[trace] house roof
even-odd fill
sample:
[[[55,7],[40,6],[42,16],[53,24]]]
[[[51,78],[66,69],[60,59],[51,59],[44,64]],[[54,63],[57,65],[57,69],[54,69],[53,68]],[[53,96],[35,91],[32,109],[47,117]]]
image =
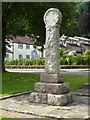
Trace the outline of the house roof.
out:
[[[67,43],[67,48],[71,50],[80,51],[81,49],[79,45],[71,43]]]
[[[31,45],[35,44],[36,41],[34,41],[36,40],[30,37],[22,36],[13,36],[11,40],[12,42],[17,43],[27,44]]]
[[[66,48],[67,47],[62,44],[60,44],[61,49],[62,48]]]
[[[12,53],[12,51],[7,48],[6,49],[7,54],[8,53]]]
[[[86,50],[90,50],[90,44],[82,43],[82,45]]]

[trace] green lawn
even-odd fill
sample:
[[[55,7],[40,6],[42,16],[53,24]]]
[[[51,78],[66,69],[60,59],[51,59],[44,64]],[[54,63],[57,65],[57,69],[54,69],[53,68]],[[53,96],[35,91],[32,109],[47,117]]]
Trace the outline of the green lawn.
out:
[[[3,72],[2,79],[2,94],[4,95],[8,95],[14,93],[23,92],[29,90],[33,90],[34,88],[34,83],[39,81],[40,77],[40,75],[39,74],[35,74],[21,73],[13,73],[5,72],[4,74]]]
[[[18,120],[15,118],[9,118],[6,116],[0,116],[0,120]]]
[[[36,82],[40,81],[40,75],[38,74],[22,73],[13,73],[5,72],[4,74],[3,72],[2,79],[2,93],[3,97],[5,95],[9,95],[14,93],[23,92],[29,90],[33,90],[34,88],[35,81]],[[65,75],[64,78],[64,82],[69,82],[70,84],[70,90],[73,91],[82,87],[83,83],[84,83],[88,82],[89,78],[86,76],[77,76],[69,75]]]

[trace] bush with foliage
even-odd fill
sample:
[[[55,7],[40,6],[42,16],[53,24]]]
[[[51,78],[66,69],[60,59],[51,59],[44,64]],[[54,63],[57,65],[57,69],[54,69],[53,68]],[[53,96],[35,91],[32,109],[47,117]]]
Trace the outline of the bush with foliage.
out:
[[[86,50],[84,54],[85,55],[90,55],[90,50]]]
[[[87,50],[84,54],[84,55],[79,54],[76,56],[69,56],[68,53],[70,50],[63,51],[65,50],[61,49],[60,50],[60,65],[71,65],[69,66],[74,65],[90,65],[90,57],[89,53],[90,55],[90,50]],[[35,59],[26,59],[12,60],[5,60],[5,65],[12,65],[21,66],[19,65],[26,66],[35,66],[33,65],[38,66],[46,65],[45,64],[45,58],[39,58],[41,59],[37,58]]]

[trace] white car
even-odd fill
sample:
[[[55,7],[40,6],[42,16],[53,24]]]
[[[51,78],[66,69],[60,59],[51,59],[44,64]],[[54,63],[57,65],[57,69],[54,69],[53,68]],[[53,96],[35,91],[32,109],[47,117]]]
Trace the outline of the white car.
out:
[[[77,52],[75,51],[70,51],[68,54],[68,55],[73,56],[77,55]]]

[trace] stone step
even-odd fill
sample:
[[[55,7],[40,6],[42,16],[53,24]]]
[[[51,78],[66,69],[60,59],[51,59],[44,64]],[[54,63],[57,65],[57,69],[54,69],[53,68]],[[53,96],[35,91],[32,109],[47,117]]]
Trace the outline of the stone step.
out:
[[[31,102],[38,103],[42,103],[55,106],[61,106],[66,105],[72,102],[73,100],[73,99],[72,95],[73,97],[72,93],[62,94],[61,95],[49,94],[44,93],[32,92],[30,95],[30,99],[29,97],[30,101]]]
[[[77,90],[75,93],[74,91],[73,100],[75,102],[77,102],[90,105],[90,101],[89,103],[90,99],[90,93],[89,95],[90,91],[89,89],[81,89]]]
[[[57,95],[68,93],[69,91],[70,86],[69,83],[57,83],[59,84],[55,83],[48,83],[39,82],[35,83],[35,91],[38,92],[46,93],[53,94],[59,94]]]
[[[90,83],[85,83],[83,86],[83,88],[88,89],[90,89]]]
[[[50,83],[63,83],[64,82],[63,75],[59,74],[52,74],[44,73],[45,74],[41,74],[40,78],[41,76],[40,80],[41,78],[41,82]]]

